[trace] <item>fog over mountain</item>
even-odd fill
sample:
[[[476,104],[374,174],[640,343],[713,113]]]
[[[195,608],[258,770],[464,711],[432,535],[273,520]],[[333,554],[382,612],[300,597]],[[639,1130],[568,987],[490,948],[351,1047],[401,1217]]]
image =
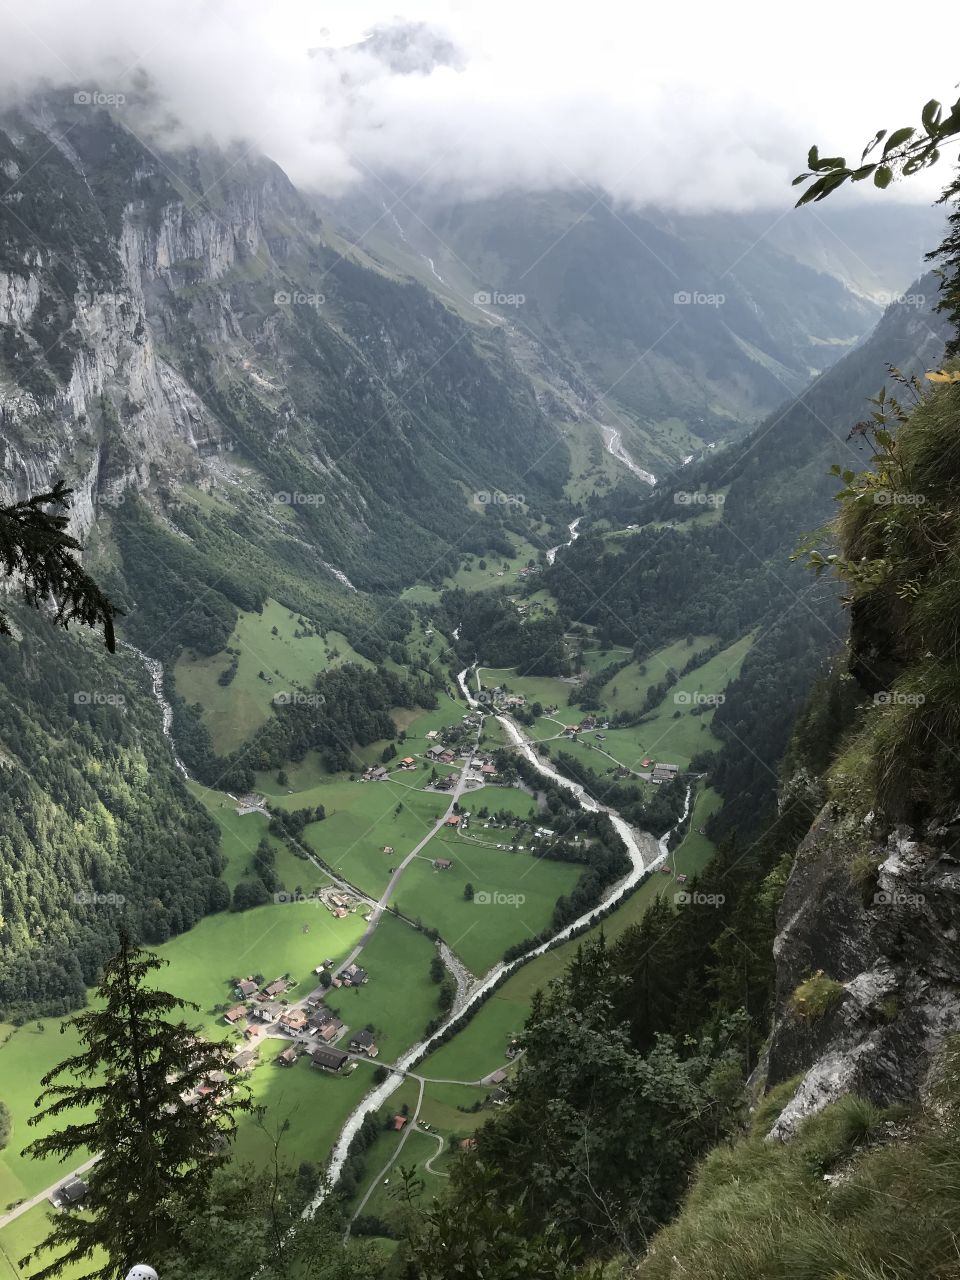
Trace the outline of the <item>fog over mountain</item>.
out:
[[[207,3],[161,0],[134,6],[122,0],[41,0],[21,14],[6,6],[0,17],[0,73],[6,105],[39,88],[60,85],[122,98],[131,123],[169,145],[177,141],[251,145],[276,159],[299,185],[335,196],[374,173],[399,172],[408,184],[439,188],[464,199],[512,190],[600,188],[619,201],[688,210],[790,207],[789,182],[812,140],[854,153],[876,127],[912,121],[931,92],[948,99],[954,80],[946,42],[929,41],[921,64],[908,65],[883,84],[886,109],[898,118],[875,120],[874,72],[887,56],[892,4],[873,5],[869,25],[856,12],[818,2],[788,14],[751,1],[728,11],[700,2],[658,10],[603,0],[586,8],[569,3],[470,4],[455,0],[409,0],[398,13],[393,3]],[[935,189],[917,181],[904,185],[901,198],[921,201]]]

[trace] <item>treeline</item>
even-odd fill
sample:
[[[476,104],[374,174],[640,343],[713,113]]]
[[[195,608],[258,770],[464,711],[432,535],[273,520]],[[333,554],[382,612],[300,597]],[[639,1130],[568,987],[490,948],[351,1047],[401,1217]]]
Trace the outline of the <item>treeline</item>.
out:
[[[471,663],[478,654],[483,663],[492,667],[516,667],[520,675],[567,675],[571,671],[564,642],[565,625],[561,616],[552,614],[538,618],[523,619],[503,593],[490,591],[470,594],[458,588],[443,592],[440,603],[445,629],[451,633],[458,625],[461,631],[456,650],[462,663]]]
[[[598,801],[618,810],[629,824],[659,837],[675,825],[683,811],[687,785],[679,775],[670,781],[661,783],[649,800],[638,785],[599,774],[577,758],[561,751],[557,758],[557,765],[562,772],[581,784]]]
[[[5,799],[0,808],[0,1009],[7,1018],[60,1013],[81,1006],[105,959],[115,950],[121,925],[136,938],[156,945],[192,927],[208,913],[227,908],[231,894],[220,876],[223,863],[216,826],[182,784],[161,729],[159,713],[139,662],[121,652],[110,658],[96,641],[75,633],[65,637],[37,619],[17,614],[24,641],[0,643],[0,775]]]

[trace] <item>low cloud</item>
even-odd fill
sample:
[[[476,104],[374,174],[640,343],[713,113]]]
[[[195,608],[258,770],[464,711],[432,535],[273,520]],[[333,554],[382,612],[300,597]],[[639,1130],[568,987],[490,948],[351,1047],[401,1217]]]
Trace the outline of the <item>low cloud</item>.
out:
[[[242,143],[272,156],[304,187],[336,197],[373,175],[433,187],[467,199],[511,189],[596,188],[630,204],[652,203],[683,210],[789,205],[789,184],[811,142],[853,154],[875,128],[911,122],[928,96],[950,98],[953,81],[949,41],[926,43],[923,57],[898,64],[897,77],[881,77],[876,70],[889,55],[885,2],[874,6],[868,23],[834,3],[817,0],[788,15],[754,1],[723,6],[693,0],[658,11],[607,0],[583,2],[408,0],[402,18],[376,0],[314,1],[188,0],[37,0],[29,5],[6,5],[0,18],[0,93],[7,108],[46,85],[126,95],[132,121],[171,144]],[[927,199],[937,183],[925,179],[904,185],[900,198]]]

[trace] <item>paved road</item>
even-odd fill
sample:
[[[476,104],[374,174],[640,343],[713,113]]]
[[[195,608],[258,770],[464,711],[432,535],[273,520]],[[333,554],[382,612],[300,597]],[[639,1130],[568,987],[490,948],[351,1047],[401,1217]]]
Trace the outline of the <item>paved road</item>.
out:
[[[349,1236],[352,1223],[363,1211],[372,1194],[398,1158],[411,1132],[415,1129],[423,1099],[424,1089],[424,1081],[420,1079],[419,1091],[415,1109],[403,1131],[400,1141],[387,1163],[380,1171],[372,1181],[358,1207],[352,1216],[345,1233],[345,1238]]]
[[[483,726],[481,722],[471,754],[464,763],[453,791],[448,808],[437,820],[434,825],[397,867],[381,897],[377,900],[369,917],[367,928],[352,951],[334,972],[335,976],[355,962],[373,935],[391,897],[405,870],[431,840],[443,829],[465,789],[473,753],[479,746],[479,736]]]
[[[49,1200],[50,1195],[60,1186],[74,1176],[79,1176],[92,1167],[99,1157],[95,1156],[89,1159],[72,1171],[63,1173],[53,1184],[6,1213],[0,1216],[0,1230],[17,1218],[42,1203]]]

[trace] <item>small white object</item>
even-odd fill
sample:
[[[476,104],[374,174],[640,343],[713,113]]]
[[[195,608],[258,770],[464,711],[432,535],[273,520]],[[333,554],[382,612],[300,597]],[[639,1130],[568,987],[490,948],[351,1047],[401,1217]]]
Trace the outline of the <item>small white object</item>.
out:
[[[136,1264],[127,1274],[126,1280],[159,1280],[158,1273],[149,1264]]]

